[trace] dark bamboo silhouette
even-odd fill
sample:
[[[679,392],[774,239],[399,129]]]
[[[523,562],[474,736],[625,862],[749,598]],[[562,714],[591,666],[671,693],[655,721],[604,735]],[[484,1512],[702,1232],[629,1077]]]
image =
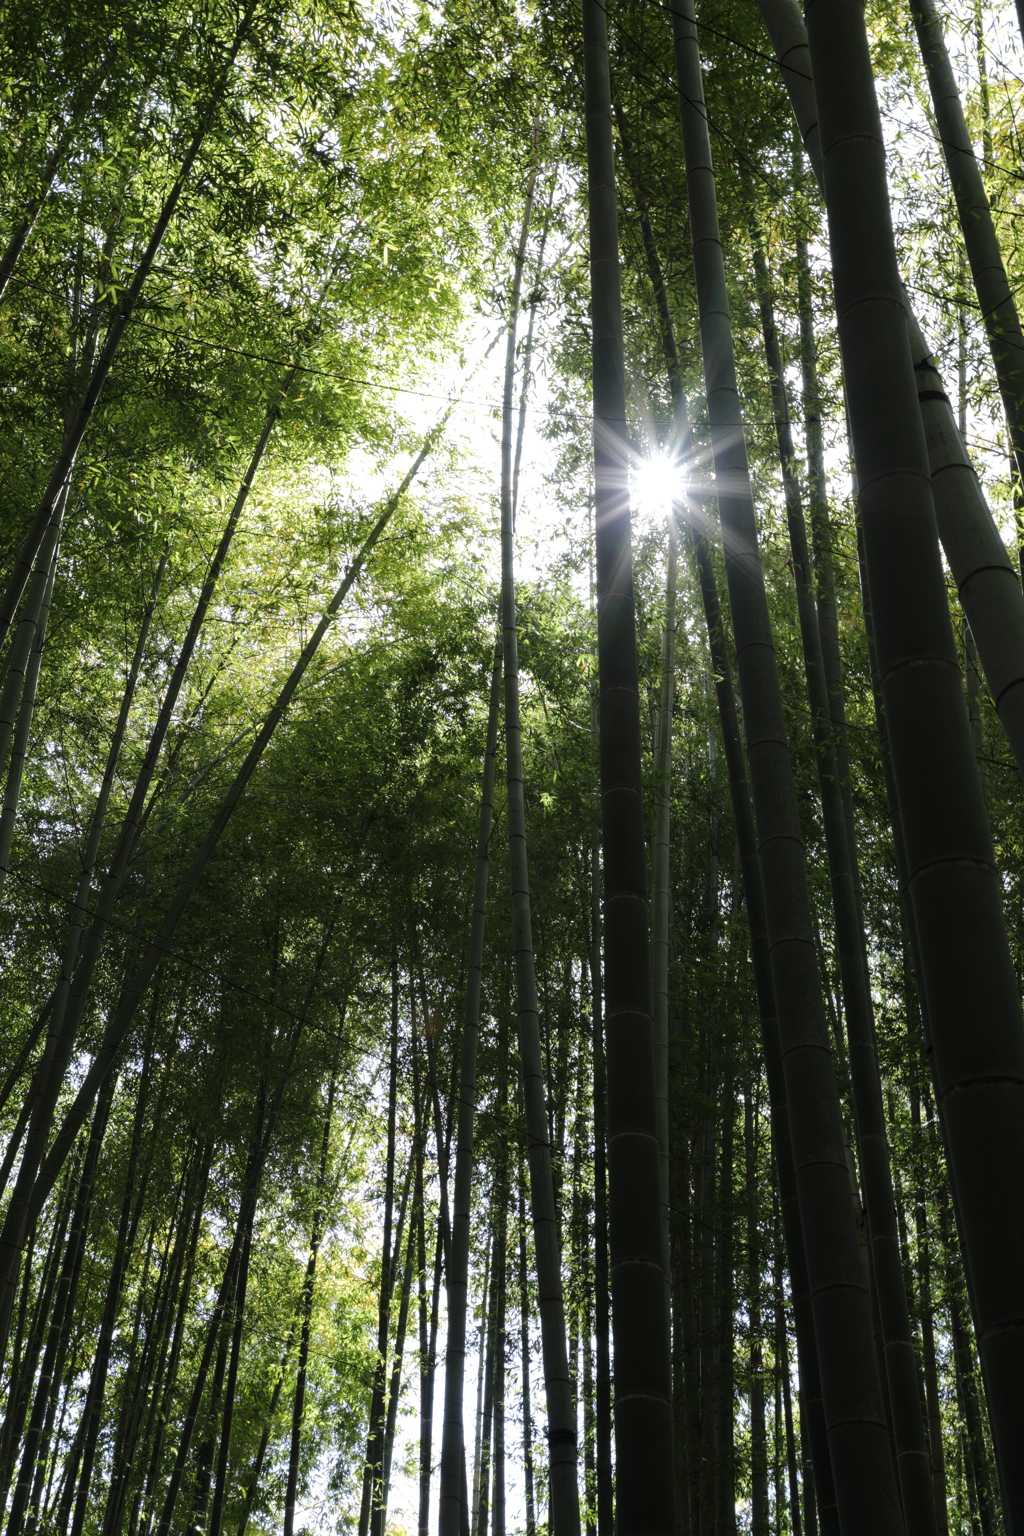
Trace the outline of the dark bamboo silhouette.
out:
[[[1024,596],[1019,575],[1005,549],[968,454],[940,374],[901,285],[902,298],[923,426],[938,534],[955,581],[960,601],[972,630],[992,696],[1020,772],[1024,775]],[[808,156],[820,186],[822,169],[821,142],[813,74],[806,29],[796,0],[758,0],[758,7],[770,37]]]
[[[496,645],[491,679],[478,832],[461,1052],[453,1200],[451,1254],[446,1276],[447,1298],[447,1335],[439,1503],[439,1536],[458,1536],[462,1509],[462,1485],[465,1473],[464,1388],[469,1275],[470,1233],[476,1081],[487,892],[501,693],[501,641]]]
[[[615,1390],[616,1524],[622,1536],[675,1532],[669,1297],[661,1219],[661,1166],[649,954],[648,884],[643,811],[640,710],[633,587],[616,182],[612,132],[606,13],[599,0],[583,0],[583,21],[592,329],[601,814],[604,893],[604,1023],[607,1049],[609,1216]]]
[[[920,1413],[920,1393],[912,1330],[901,1261],[884,1110],[878,1065],[868,963],[858,892],[856,841],[846,815],[833,730],[833,719],[812,587],[811,565],[790,427],[788,401],[767,265],[754,221],[754,257],[774,417],[782,471],[800,627],[817,762],[847,1034],[848,1053],[861,1177],[864,1182],[871,1274],[881,1325],[884,1366],[906,1531],[929,1536],[937,1530],[928,1449]]]
[[[897,1534],[902,1524],[874,1358],[869,1310],[849,1196],[842,1123],[815,952],[801,836],[761,562],[738,395],[696,24],[689,0],[674,0],[672,15],[709,418],[764,889],[793,1150],[831,1460],[841,1521]]]
[[[858,12],[846,5],[810,9],[808,33],[822,125],[824,183],[837,311],[859,484],[859,502],[875,637],[928,1009],[933,1071],[988,1394],[1006,1516],[1010,1530],[1024,1521],[1024,1470],[1017,1451],[1024,1437],[1024,1060],[1024,1022],[1002,914],[1002,889],[995,863],[964,699],[937,543],[925,440],[920,425],[911,352],[898,320],[903,308],[890,221],[883,144],[866,35]]]
[[[815,1466],[819,1469],[823,1530],[829,1536],[839,1531],[827,1443],[794,1170],[764,904],[764,896],[744,750],[732,680],[732,672],[699,479],[698,457],[693,443],[672,316],[656,243],[642,194],[634,178],[633,189],[640,216],[644,253],[655,298],[659,331],[674,409],[676,446],[682,463],[690,463],[690,485],[684,498],[689,538],[696,565],[724,746],[745,904],[747,909],[755,987],[769,1090],[774,1144],[791,1281],[801,1375],[801,1396],[808,1419]],[[695,1384],[687,1394],[695,1405],[699,1394]],[[628,142],[625,121],[620,117],[623,144]]]

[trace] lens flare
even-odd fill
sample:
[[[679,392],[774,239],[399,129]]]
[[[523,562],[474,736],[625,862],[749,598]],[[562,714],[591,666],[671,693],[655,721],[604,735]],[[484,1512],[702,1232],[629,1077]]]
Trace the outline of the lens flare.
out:
[[[634,463],[631,470],[631,501],[638,514],[652,518],[665,516],[682,493],[683,479],[680,466],[666,454],[657,453]]]

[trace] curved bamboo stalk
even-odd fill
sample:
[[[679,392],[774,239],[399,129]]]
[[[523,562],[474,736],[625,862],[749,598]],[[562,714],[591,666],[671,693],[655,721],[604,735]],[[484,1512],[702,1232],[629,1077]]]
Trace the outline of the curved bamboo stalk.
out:
[[[939,16],[933,0],[910,0],[910,7],[927,76],[942,149],[956,205],[960,227],[1001,396],[1016,465],[1016,501],[1024,488],[1024,336],[998,241],[978,159],[968,131]]]

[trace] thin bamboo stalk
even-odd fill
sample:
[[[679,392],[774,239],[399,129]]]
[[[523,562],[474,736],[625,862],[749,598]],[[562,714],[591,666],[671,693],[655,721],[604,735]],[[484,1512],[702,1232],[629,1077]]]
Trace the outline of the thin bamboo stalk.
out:
[[[541,1039],[531,912],[521,734],[512,492],[515,331],[536,177],[536,162],[530,175],[513,276],[503,398],[501,450],[501,527],[502,627],[507,804],[516,999],[527,1146],[548,1425],[550,1492],[555,1536],[578,1536],[579,1522],[575,1424],[568,1364],[559,1227],[552,1167],[552,1148]]]

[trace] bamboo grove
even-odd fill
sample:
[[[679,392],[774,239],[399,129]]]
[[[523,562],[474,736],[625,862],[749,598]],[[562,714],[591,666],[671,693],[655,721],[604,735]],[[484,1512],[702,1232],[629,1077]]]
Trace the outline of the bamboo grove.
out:
[[[0,1468],[5,1536],[314,1536],[1024,1536],[1024,334],[1020,324],[1024,11],[977,0],[604,0],[368,5],[359,0],[11,0],[0,19],[0,964]]]

